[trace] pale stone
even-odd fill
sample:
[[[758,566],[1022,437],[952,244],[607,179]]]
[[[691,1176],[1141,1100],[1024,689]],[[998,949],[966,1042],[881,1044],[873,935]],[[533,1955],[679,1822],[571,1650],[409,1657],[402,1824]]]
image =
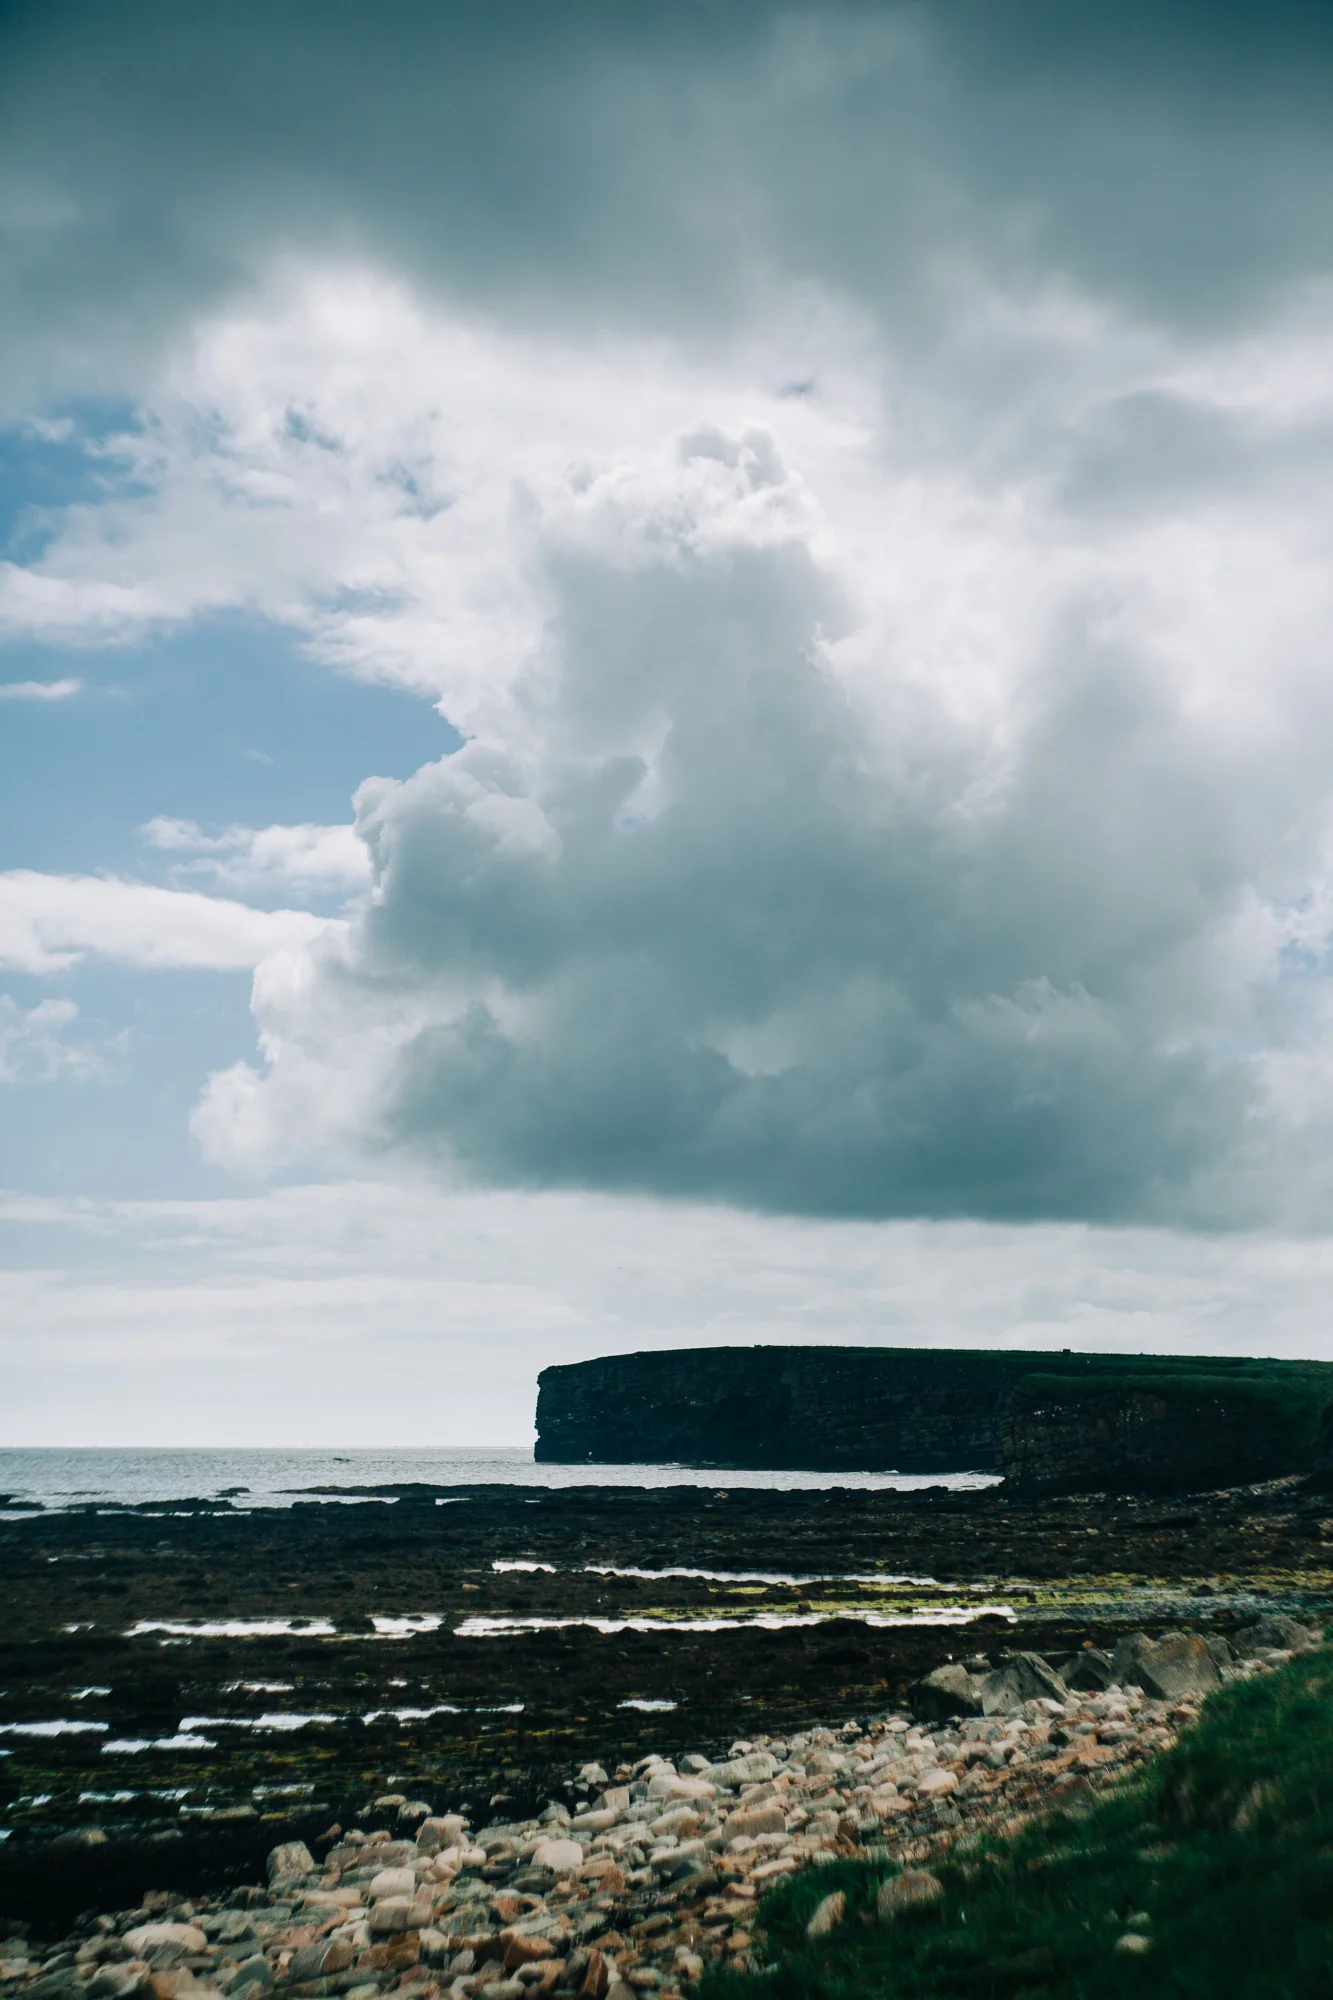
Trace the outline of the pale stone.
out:
[[[135,1957],[146,1958],[163,1946],[176,1945],[184,1952],[201,1952],[207,1947],[207,1939],[203,1931],[191,1924],[162,1921],[145,1924],[125,1934],[124,1942]]]
[[[777,1767],[775,1759],[768,1752],[753,1752],[716,1765],[710,1766],[707,1775],[715,1785],[737,1790],[745,1784],[763,1782],[772,1777]]]
[[[574,1839],[546,1838],[537,1842],[531,1857],[531,1862],[534,1867],[549,1869],[559,1877],[580,1869],[583,1859],[583,1849],[580,1843]]]
[[[957,1776],[951,1771],[937,1768],[926,1772],[917,1782],[917,1795],[932,1796],[944,1794],[956,1790],[958,1783]]]
[[[281,1844],[269,1852],[267,1867],[269,1883],[291,1876],[312,1873],[315,1868],[315,1862],[304,1842],[294,1841]]]
[[[415,1876],[411,1867],[390,1867],[379,1870],[369,1885],[369,1897],[373,1903],[385,1898],[405,1896],[410,1898],[415,1887]]]
[[[836,1891],[823,1898],[814,1911],[806,1926],[806,1935],[811,1938],[823,1937],[841,1924],[845,1916],[846,1900],[845,1891]]]

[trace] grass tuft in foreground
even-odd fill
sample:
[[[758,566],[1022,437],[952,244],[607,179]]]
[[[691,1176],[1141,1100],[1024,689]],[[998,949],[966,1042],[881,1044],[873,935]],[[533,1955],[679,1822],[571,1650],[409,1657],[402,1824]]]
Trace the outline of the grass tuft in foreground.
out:
[[[1333,1649],[1295,1659],[1274,1673],[1226,1688],[1209,1700],[1197,1725],[1144,1775],[1082,1811],[1053,1814],[1012,1841],[964,1838],[945,1859],[927,1864],[944,1885],[944,1898],[885,1923],[876,1919],[877,1892],[897,1868],[885,1862],[840,1862],[790,1877],[761,1906],[764,1972],[713,1971],[703,1983],[701,2000],[853,2000],[1018,2000],[1022,1997],[1189,1996],[1189,2000],[1287,2000],[1333,1993]],[[809,1939],[805,1927],[820,1901],[839,1890],[846,1896],[845,1916],[825,1937]]]

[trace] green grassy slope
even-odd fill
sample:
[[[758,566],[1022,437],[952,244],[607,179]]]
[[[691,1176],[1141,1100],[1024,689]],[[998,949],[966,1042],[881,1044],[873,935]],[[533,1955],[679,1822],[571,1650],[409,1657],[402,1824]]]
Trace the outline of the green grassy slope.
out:
[[[1082,1813],[1056,1815],[1009,1842],[958,1843],[948,1858],[929,1864],[947,1892],[938,1904],[884,1925],[875,1919],[876,1894],[892,1865],[846,1862],[809,1870],[785,1882],[761,1907],[765,1974],[714,1973],[703,1983],[704,2000],[739,2000],[742,1994],[785,2000],[998,2000],[1177,1996],[1185,2000],[1289,2000],[1333,1993],[1333,1650],[1323,1648],[1261,1678],[1227,1687],[1208,1702],[1196,1727],[1144,1775]],[[804,1928],[817,1903],[836,1889],[846,1892],[847,1916],[827,1937],[811,1942]],[[1134,1934],[1148,1940],[1147,1950],[1121,1943]]]

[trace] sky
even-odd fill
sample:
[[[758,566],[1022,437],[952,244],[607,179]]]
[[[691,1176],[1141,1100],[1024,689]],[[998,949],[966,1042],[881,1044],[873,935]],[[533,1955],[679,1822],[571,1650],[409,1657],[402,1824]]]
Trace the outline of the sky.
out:
[[[1333,1355],[1333,56],[1322,6],[705,0],[90,5],[14,0],[0,14],[0,1431],[5,1445],[523,1444],[541,1366],[635,1348],[781,1341]]]

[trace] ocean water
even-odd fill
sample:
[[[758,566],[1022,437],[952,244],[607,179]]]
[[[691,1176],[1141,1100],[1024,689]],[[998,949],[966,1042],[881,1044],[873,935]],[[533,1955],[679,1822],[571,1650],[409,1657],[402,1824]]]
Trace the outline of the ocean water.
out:
[[[677,1485],[790,1489],[917,1489],[928,1486],[973,1489],[996,1484],[996,1476],[982,1473],[903,1475],[893,1473],[718,1470],[674,1465],[552,1465],[535,1463],[529,1447],[481,1449],[243,1450],[195,1449],[0,1449],[0,1494],[10,1498],[9,1512],[95,1505],[149,1505],[177,1500],[230,1498],[237,1507],[287,1505],[314,1497],[339,1503],[339,1492],[311,1496],[311,1487],[348,1489],[343,1505],[356,1497],[350,1489],[414,1482],[443,1486],[493,1484],[548,1486],[582,1485],[648,1487]]]

